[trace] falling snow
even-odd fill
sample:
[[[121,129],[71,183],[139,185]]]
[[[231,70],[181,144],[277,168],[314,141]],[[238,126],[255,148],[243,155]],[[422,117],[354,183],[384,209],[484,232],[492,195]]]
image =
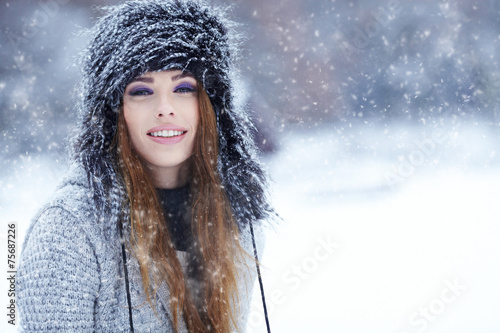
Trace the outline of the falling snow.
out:
[[[248,38],[243,41],[240,65],[250,108],[257,125],[256,139],[273,180],[272,198],[284,222],[268,235],[263,274],[273,332],[420,332],[482,332],[499,330],[498,301],[500,273],[498,269],[499,246],[500,155],[497,148],[500,141],[500,60],[499,1],[290,1],[238,1],[231,12]],[[72,1],[43,11],[41,2],[17,1],[0,4],[1,47],[0,110],[0,224],[17,221],[21,240],[35,211],[48,199],[67,168],[67,139],[76,121],[75,101],[81,92],[72,90],[80,75],[74,59],[88,40],[77,32],[92,25],[95,15],[86,1]],[[263,332],[260,298],[256,293],[247,331]],[[49,19],[34,15],[37,10]]]

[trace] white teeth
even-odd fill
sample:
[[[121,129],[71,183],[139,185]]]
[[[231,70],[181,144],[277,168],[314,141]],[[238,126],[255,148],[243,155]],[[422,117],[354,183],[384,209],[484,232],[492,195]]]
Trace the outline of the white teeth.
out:
[[[172,137],[181,135],[185,132],[182,131],[170,130],[162,130],[164,131],[159,131],[150,133],[150,135],[157,137]]]

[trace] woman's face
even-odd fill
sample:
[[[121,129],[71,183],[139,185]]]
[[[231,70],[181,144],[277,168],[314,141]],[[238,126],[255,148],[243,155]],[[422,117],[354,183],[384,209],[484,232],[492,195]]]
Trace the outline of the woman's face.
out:
[[[184,73],[179,70],[168,71],[147,73],[137,78],[127,85],[123,98],[123,110],[129,136],[132,146],[152,173],[153,178],[159,187],[174,187],[179,185],[180,171],[192,154],[198,121],[197,81],[188,73]]]

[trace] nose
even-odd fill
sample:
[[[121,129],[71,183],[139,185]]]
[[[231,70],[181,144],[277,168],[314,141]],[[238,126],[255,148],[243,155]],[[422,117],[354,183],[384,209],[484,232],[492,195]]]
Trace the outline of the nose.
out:
[[[167,116],[174,116],[174,112],[170,111],[171,112],[159,110],[156,117],[161,118]]]
[[[175,110],[171,102],[167,96],[163,96],[159,99],[159,103],[156,110],[156,117],[158,118],[162,118],[168,116],[174,116],[175,114]]]

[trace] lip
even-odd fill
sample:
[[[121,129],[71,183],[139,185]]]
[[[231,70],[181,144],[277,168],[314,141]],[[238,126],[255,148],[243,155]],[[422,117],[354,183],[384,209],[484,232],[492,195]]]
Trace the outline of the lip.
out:
[[[165,125],[159,126],[152,128],[147,131],[147,136],[153,141],[162,144],[166,144],[166,145],[178,143],[184,139],[188,131],[183,127],[176,125],[171,124],[167,124]],[[155,137],[148,134],[159,131],[163,131],[164,130],[172,130],[185,132],[181,135],[169,138],[159,137]]]

